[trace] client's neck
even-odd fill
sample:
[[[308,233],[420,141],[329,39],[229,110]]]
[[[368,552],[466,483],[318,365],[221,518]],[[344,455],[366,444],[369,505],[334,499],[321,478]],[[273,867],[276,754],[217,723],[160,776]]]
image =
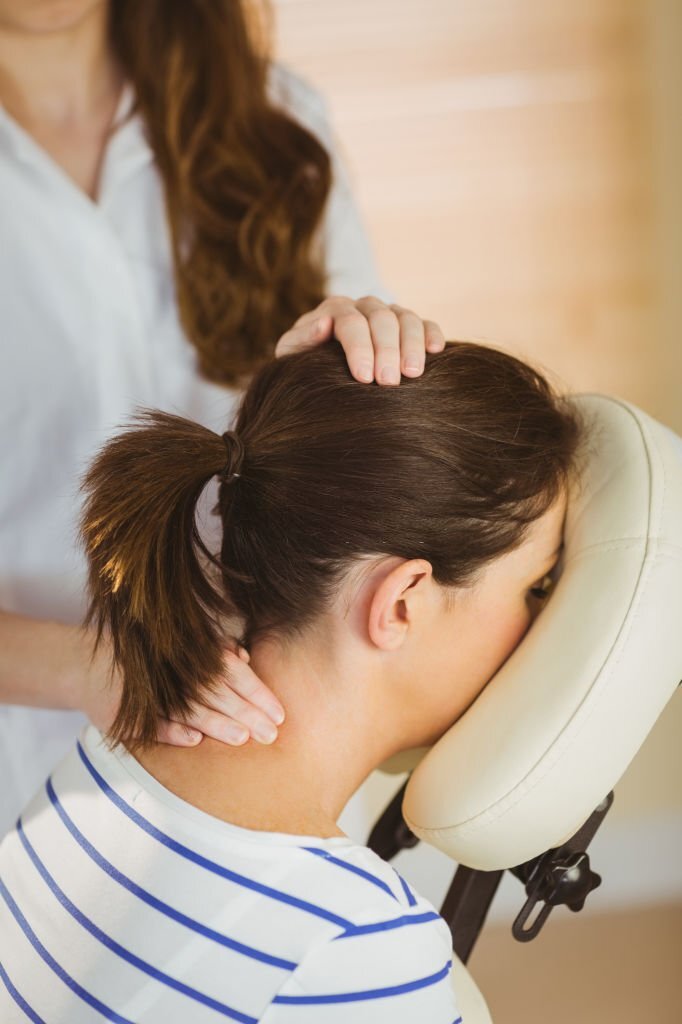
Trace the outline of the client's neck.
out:
[[[235,748],[205,737],[197,748],[176,748],[160,744],[137,755],[144,767],[172,792],[210,814],[249,829],[327,836],[342,834],[335,822],[347,801],[367,775],[396,749],[395,737],[377,698],[363,658],[349,649],[341,657],[305,644],[283,649],[274,644],[261,643],[251,651],[251,667],[278,696],[287,712],[274,745],[266,746],[250,739],[245,747]]]

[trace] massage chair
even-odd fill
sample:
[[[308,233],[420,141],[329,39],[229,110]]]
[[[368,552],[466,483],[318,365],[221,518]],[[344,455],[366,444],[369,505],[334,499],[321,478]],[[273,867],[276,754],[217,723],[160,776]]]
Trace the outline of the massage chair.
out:
[[[562,905],[577,913],[600,883],[599,864],[592,864],[587,849],[598,828],[608,829],[608,813],[619,781],[682,680],[682,438],[631,403],[611,396],[590,393],[570,396],[582,414],[586,429],[579,467],[569,494],[562,553],[548,600],[519,645],[460,718],[431,748],[405,752],[381,766],[384,771],[410,775],[372,829],[368,844],[386,860],[423,840],[449,856],[457,866],[441,911],[453,934],[453,979],[463,1024],[489,1024],[492,1016],[466,965],[505,871],[519,879],[519,912],[511,927],[510,941],[536,941],[552,910]]]

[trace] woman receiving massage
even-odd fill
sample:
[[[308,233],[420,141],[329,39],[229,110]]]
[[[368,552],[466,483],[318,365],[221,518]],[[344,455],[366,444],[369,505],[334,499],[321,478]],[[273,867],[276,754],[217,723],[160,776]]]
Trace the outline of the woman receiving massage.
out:
[[[90,622],[111,645],[124,688],[118,714],[105,737],[90,724],[0,845],[0,1017],[3,1022],[202,1022],[222,1019],[268,1024],[345,1022],[453,1024],[460,1019],[450,978],[451,936],[440,916],[387,863],[343,834],[336,822],[347,800],[372,770],[401,749],[431,744],[467,709],[525,635],[546,597],[561,546],[567,491],[583,432],[575,408],[526,363],[492,347],[455,341],[426,359],[425,373],[392,389],[354,381],[338,343],[270,361],[252,378],[232,426],[222,436],[186,419],[148,410],[105,445],[86,474],[82,536],[89,563]],[[277,744],[232,747],[206,736],[192,748],[157,742],[158,718],[180,720],[224,670],[226,648],[239,651],[288,709]],[[196,513],[200,496],[213,476],[219,479],[220,552],[208,551]]]

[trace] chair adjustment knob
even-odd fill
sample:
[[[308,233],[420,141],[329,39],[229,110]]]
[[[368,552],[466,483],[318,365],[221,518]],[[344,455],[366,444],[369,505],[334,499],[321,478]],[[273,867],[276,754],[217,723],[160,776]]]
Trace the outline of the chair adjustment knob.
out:
[[[588,855],[585,851],[613,804],[614,795],[612,790],[599,804],[577,832],[560,846],[509,870],[524,883],[527,899],[512,926],[512,933],[518,941],[528,941],[536,937],[554,906],[565,905],[575,912],[581,910],[589,893],[601,884],[601,876],[591,870]],[[536,903],[544,904],[532,925],[526,929],[525,925]]]
[[[527,899],[512,927],[512,934],[520,941],[528,941],[536,937],[554,906],[565,905],[575,913],[583,908],[587,895],[601,884],[601,876],[591,870],[588,855],[585,851],[565,852],[560,849],[549,851],[536,862],[535,870],[528,876],[526,884]],[[531,926],[524,927],[531,913],[537,903],[545,904]]]
[[[582,909],[587,895],[601,884],[601,876],[590,870],[589,857],[586,852],[577,852],[563,861],[559,861],[548,865],[541,879],[538,894],[539,898],[554,905],[566,905],[572,910],[576,912]]]

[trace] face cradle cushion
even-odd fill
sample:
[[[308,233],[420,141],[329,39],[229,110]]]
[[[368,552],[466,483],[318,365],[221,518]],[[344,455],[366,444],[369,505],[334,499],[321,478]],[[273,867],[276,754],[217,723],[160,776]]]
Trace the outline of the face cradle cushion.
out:
[[[573,396],[588,430],[577,481],[571,487],[566,516],[563,552],[550,598],[524,639],[472,705],[421,760],[406,789],[402,812],[412,832],[461,863],[488,870],[511,867],[558,845],[577,830],[621,778],[682,678],[682,439],[630,403],[600,394]]]
[[[538,898],[531,885],[554,855],[584,850],[613,798],[612,792],[682,680],[682,438],[629,402],[599,393],[571,396],[585,423],[584,441],[567,507],[563,550],[550,597],[523,640],[467,710],[430,750],[407,751],[382,765],[383,771],[412,772],[405,789],[401,812],[411,837],[399,817],[400,799],[398,795],[374,828],[369,844],[388,857],[421,839],[449,855],[459,866],[442,911],[453,932],[454,957],[453,980],[466,1024],[482,1024],[491,1020],[483,999],[464,966],[505,868],[526,883],[527,907]],[[521,913],[511,930],[522,942],[536,936],[520,927]],[[582,907],[579,890],[574,909]]]

